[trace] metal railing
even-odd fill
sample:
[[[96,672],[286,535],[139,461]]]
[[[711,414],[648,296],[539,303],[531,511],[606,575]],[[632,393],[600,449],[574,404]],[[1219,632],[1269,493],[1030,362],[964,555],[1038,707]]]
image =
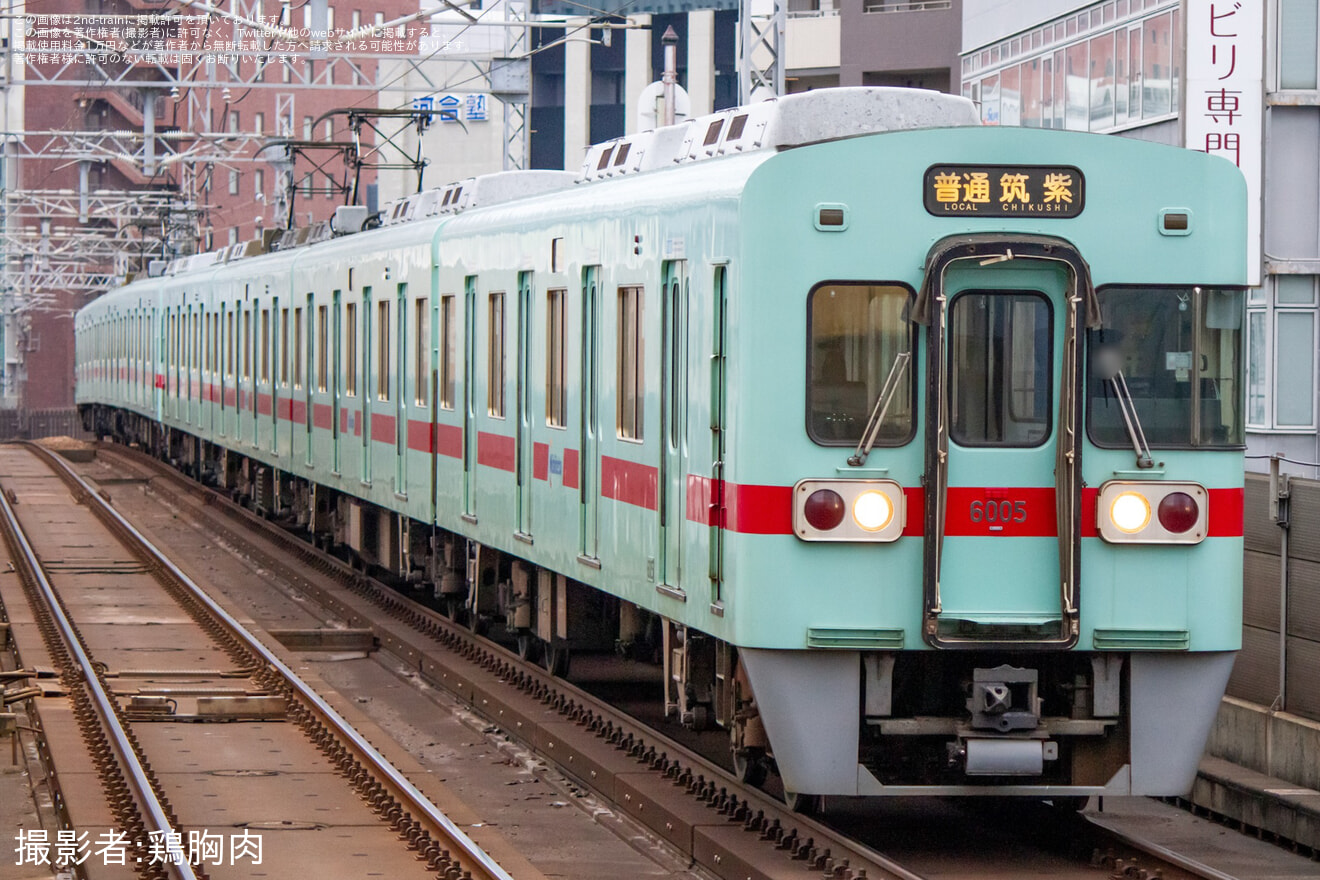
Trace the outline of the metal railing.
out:
[[[910,2],[892,2],[892,0],[870,0],[864,6],[864,13],[886,13],[935,11],[952,9],[952,0],[910,0]]]

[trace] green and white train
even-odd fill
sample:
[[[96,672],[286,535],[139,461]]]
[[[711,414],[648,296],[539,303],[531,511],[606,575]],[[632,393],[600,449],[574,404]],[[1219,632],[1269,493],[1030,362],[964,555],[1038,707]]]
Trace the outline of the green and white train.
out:
[[[808,808],[824,795],[1009,794],[1049,798],[1186,792],[1240,643],[1243,530],[1245,187],[1239,171],[1221,158],[1111,136],[979,126],[973,105],[956,96],[892,89],[833,89],[786,97],[593,146],[580,174],[511,171],[412,195],[364,224],[363,209],[340,208],[333,223],[170,263],[98,299],[76,315],[78,401],[89,429],[143,446],[438,598],[474,625],[494,624],[561,673],[571,651],[610,648],[663,657],[666,709],[687,724],[728,728],[738,768],[751,778],[775,766],[791,799]]]

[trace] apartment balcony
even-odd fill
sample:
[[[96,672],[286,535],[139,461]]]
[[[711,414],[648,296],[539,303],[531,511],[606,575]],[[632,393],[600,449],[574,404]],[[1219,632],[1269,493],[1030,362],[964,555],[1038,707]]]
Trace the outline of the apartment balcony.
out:
[[[790,2],[786,15],[785,56],[784,69],[791,78],[796,71],[808,75],[837,74],[841,58],[841,17],[832,0],[812,0],[812,2]],[[795,8],[800,7],[816,6],[816,8]]]

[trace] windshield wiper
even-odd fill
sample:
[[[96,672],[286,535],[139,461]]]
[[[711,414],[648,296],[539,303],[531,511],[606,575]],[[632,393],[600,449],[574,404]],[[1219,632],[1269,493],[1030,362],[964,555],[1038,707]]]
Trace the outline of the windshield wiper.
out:
[[[1136,466],[1140,469],[1149,469],[1154,467],[1151,451],[1138,417],[1134,401],[1121,369],[1117,369],[1109,378],[1136,456]]]
[[[910,350],[898,353],[879,395],[855,452],[848,460],[848,464],[853,467],[858,467],[864,464],[873,446],[888,409],[900,386],[900,381],[907,369],[912,356]]]

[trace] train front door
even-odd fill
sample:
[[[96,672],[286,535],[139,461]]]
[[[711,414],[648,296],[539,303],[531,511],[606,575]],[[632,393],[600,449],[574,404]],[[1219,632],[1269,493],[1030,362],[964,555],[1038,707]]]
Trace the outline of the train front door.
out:
[[[1080,297],[1073,297],[1075,267],[1057,259],[1019,257],[1000,243],[997,254],[977,254],[932,264],[928,357],[925,641],[940,647],[964,647],[979,644],[1060,644],[1075,640],[1078,434],[1077,349]]]

